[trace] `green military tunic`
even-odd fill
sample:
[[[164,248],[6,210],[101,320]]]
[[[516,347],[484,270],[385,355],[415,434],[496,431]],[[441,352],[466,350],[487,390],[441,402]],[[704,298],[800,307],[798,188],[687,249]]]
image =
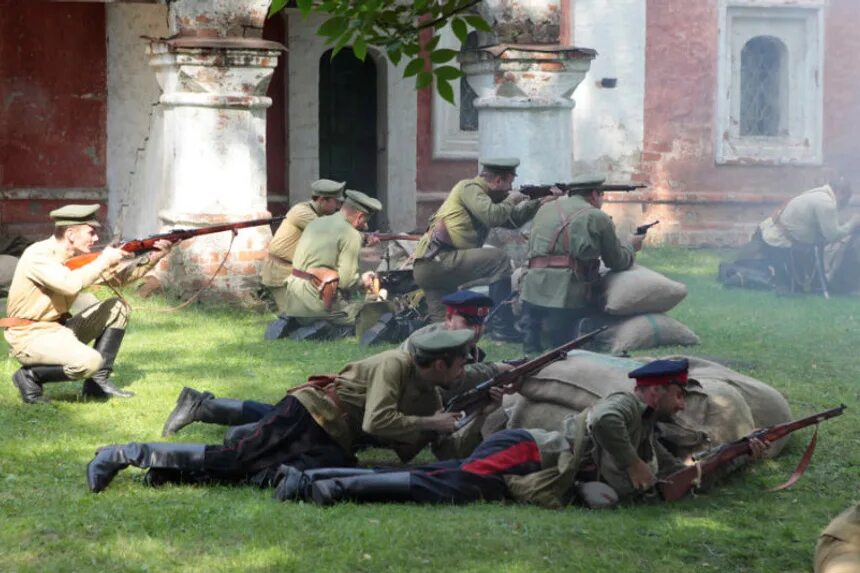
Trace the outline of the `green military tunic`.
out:
[[[622,497],[629,497],[636,492],[626,473],[628,466],[638,458],[648,463],[657,476],[666,476],[683,466],[655,439],[654,430],[657,420],[652,410],[633,393],[621,392],[611,394],[586,411],[565,419],[563,431],[529,430],[541,451],[543,470],[521,477],[513,476],[505,479],[510,493],[515,499],[548,507],[561,507],[568,500],[581,468],[595,464],[599,479],[609,485]]]
[[[336,270],[339,277],[339,290],[342,295],[337,297],[330,312],[326,311],[318,292],[311,282],[292,275],[287,279],[287,293],[284,311],[287,315],[300,318],[328,319],[337,324],[352,324],[361,305],[348,302],[343,295],[356,287],[360,281],[358,269],[359,257],[362,244],[362,235],[345,218],[341,212],[329,216],[319,218],[313,221],[306,227],[297,247],[294,260],[294,268],[305,271],[321,267]]]
[[[403,461],[408,461],[427,445],[431,445],[438,459],[460,458],[470,454],[480,441],[480,422],[471,424],[461,431],[451,435],[441,436],[427,429],[426,420],[443,407],[441,389],[420,378],[417,367],[408,353],[395,349],[349,364],[338,374],[334,383],[336,392],[345,412],[340,409],[325,391],[314,388],[303,388],[293,394],[309,412],[317,423],[349,453],[371,443],[394,450]]]
[[[606,266],[615,271],[626,270],[634,263],[634,248],[630,245],[621,243],[617,237],[614,224],[607,214],[589,204],[582,196],[574,195],[543,205],[535,216],[529,240],[529,258],[551,255],[565,255],[585,261],[600,258]],[[521,290],[521,298],[534,305],[556,308],[581,308],[588,305],[585,285],[578,280],[570,268],[532,268],[525,274]],[[573,216],[565,231],[561,233],[553,248],[553,241],[562,225],[572,214]]]
[[[144,257],[106,272],[103,259],[99,258],[73,271],[63,264],[70,257],[64,246],[53,237],[30,245],[23,253],[14,273],[7,304],[7,316],[30,320],[32,324],[6,329],[5,336],[13,354],[23,366],[46,364],[64,366],[66,375],[73,379],[86,378],[99,368],[103,357],[86,343],[99,336],[106,327],[125,329],[128,318],[128,306],[116,298],[102,301],[68,320],[65,325],[60,323],[61,318],[66,318],[73,303],[83,289],[96,284],[110,284],[114,287],[140,278],[153,267],[149,257]]]
[[[284,285],[292,269],[292,263],[301,236],[308,224],[320,217],[314,201],[310,200],[296,204],[290,209],[274,235],[268,247],[268,257],[263,263],[261,270],[261,279],[263,285],[271,287],[280,287]]]
[[[481,177],[459,181],[454,187],[443,204],[431,219],[428,231],[420,240],[415,251],[414,275],[417,283],[424,291],[433,321],[441,321],[444,317],[444,306],[440,299],[464,284],[479,279],[485,279],[486,283],[492,283],[510,276],[511,272],[509,257],[500,249],[481,249],[492,227],[500,227],[514,229],[521,227],[533,217],[540,206],[540,200],[530,200],[515,204],[510,197],[497,203],[491,199],[487,182]],[[450,245],[431,260],[423,259],[429,250],[433,229],[443,221],[450,238]]]

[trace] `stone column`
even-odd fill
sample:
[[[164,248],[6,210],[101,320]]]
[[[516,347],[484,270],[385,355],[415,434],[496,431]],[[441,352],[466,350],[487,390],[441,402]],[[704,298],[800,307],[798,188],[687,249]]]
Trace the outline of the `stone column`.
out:
[[[460,57],[461,67],[477,96],[475,104],[479,114],[479,149],[481,157],[517,156],[521,161],[517,180],[517,184],[542,184],[569,181],[572,176],[572,110],[575,105],[571,95],[585,76],[596,53],[592,50],[548,45],[528,46],[503,44],[462,53]]]
[[[178,0],[170,4],[169,21],[173,36],[168,40],[153,40],[149,47],[150,61],[162,91],[160,99],[163,116],[162,184],[159,217],[163,229],[199,227],[271,216],[266,209],[266,110],[272,102],[265,94],[283,46],[254,37],[240,37],[251,29],[259,37],[269,0],[237,0],[226,5],[218,0]],[[232,235],[227,232],[186,240],[176,247],[157,277],[168,290],[187,296],[202,285],[218,270],[213,286],[203,291],[203,300],[249,300],[248,293],[258,285],[258,267],[271,238],[271,228],[263,226],[238,231],[222,269]]]

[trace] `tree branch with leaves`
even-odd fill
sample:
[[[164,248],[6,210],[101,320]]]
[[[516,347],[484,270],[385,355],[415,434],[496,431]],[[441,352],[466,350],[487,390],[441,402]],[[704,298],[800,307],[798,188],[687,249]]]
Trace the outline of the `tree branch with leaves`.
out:
[[[454,92],[451,82],[464,76],[458,65],[452,65],[459,51],[440,47],[441,32],[448,24],[462,45],[471,31],[493,32],[491,26],[473,10],[480,0],[416,0],[410,3],[399,0],[272,0],[269,13],[270,17],[288,7],[296,7],[305,19],[312,13],[329,15],[317,30],[317,34],[325,38],[327,44],[333,47],[332,59],[344,48],[350,47],[356,58],[364,62],[369,46],[378,49],[395,65],[407,62],[403,68],[403,77],[415,77],[417,90],[433,84],[440,96],[449,102],[454,103]],[[428,60],[433,65],[428,68]]]

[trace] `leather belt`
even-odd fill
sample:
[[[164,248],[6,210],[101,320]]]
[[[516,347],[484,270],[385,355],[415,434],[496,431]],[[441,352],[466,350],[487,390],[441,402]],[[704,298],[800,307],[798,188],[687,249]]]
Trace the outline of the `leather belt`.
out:
[[[553,268],[572,268],[572,263],[568,255],[548,255],[546,256],[539,256],[530,258],[528,262],[528,268],[532,269]]]
[[[27,326],[38,323],[51,323],[55,322],[64,325],[70,319],[72,315],[68,313],[64,313],[55,321],[42,321],[13,317],[0,318],[0,328],[13,328]]]
[[[311,274],[299,269],[293,268],[292,275],[303,280],[306,280],[314,283],[318,282],[318,278]]]

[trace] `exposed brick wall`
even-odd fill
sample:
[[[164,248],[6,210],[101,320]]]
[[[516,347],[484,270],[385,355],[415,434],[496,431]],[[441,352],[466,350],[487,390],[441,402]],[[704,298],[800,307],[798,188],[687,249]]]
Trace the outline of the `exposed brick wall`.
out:
[[[106,75],[105,6],[101,4],[76,4],[25,2],[5,3],[0,12],[0,111],[0,216],[3,235],[43,236],[46,231],[47,212],[68,201],[66,190],[103,195],[106,182],[105,165],[106,128]],[[32,198],[21,198],[21,190],[43,189]]]
[[[852,32],[860,23],[860,17],[853,0],[832,0],[825,17],[826,52],[824,103],[824,167],[715,165],[714,133],[719,41],[719,0],[649,0],[647,7],[645,134],[640,170],[633,178],[637,181],[648,181],[652,187],[641,196],[659,201],[638,203],[630,196],[606,208],[626,226],[641,221],[660,218],[662,222],[654,235],[668,243],[685,244],[736,244],[745,240],[754,225],[769,214],[786,198],[827,181],[829,167],[844,167],[845,159],[856,155],[855,135],[860,127],[860,76],[848,72],[860,48],[860,39]]]

